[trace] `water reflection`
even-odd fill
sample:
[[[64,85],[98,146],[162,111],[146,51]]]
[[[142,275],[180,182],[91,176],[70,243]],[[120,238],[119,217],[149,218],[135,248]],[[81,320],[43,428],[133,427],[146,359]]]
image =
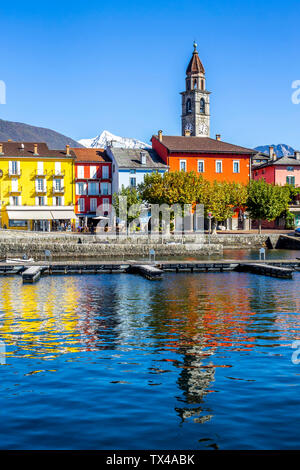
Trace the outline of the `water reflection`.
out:
[[[25,377],[35,376],[40,377],[50,373],[64,377],[66,390],[72,394],[75,379],[82,380],[81,374],[92,377],[93,381],[89,384],[89,398],[92,402],[99,389],[99,380],[109,386],[135,387],[137,403],[142,403],[146,410],[153,405],[145,390],[164,390],[165,398],[155,406],[165,420],[169,414],[171,401],[174,415],[183,426],[196,425],[212,426],[222,417],[219,407],[222,400],[225,407],[224,391],[228,389],[234,395],[239,388],[247,395],[246,383],[253,384],[259,381],[258,365],[262,359],[270,361],[270,350],[276,350],[269,365],[277,368],[277,358],[284,354],[281,348],[286,347],[299,336],[299,316],[300,298],[298,286],[300,276],[296,273],[294,281],[280,280],[241,273],[210,273],[206,274],[169,274],[160,282],[151,282],[134,275],[62,276],[45,278],[35,285],[22,285],[18,278],[4,278],[0,280],[1,293],[0,314],[1,338],[7,345],[7,367],[17,367]],[[194,428],[188,427],[187,436],[192,435],[193,442],[208,442],[214,447],[219,446],[211,436],[196,436]],[[125,404],[109,387],[106,391],[116,411]],[[57,400],[57,392],[49,378],[47,392],[51,400]],[[67,369],[68,364],[81,364],[79,369]],[[39,394],[39,382],[35,382],[35,392]],[[170,442],[167,437],[162,447],[167,447]],[[153,436],[149,441],[149,447],[154,446]],[[178,425],[172,421],[172,432]],[[129,407],[140,406],[131,401]],[[82,426],[80,419],[76,425]]]

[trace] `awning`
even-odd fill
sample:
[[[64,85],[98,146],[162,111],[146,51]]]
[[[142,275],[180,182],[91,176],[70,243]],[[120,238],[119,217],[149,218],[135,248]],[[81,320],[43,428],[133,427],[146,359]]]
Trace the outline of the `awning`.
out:
[[[9,220],[52,220],[52,216],[51,211],[47,210],[33,211],[27,210],[29,211],[7,211],[8,215]]]
[[[76,219],[76,216],[73,210],[52,210],[51,212],[53,220],[67,220]]]

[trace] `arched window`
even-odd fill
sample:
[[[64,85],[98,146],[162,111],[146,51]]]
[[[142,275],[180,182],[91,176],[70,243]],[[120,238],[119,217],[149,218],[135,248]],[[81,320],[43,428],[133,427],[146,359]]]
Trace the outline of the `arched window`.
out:
[[[202,98],[201,97],[200,104],[200,113],[203,113],[204,115],[205,111],[205,100]]]
[[[197,89],[197,80],[195,79],[194,81],[193,88],[196,89]]]
[[[191,100],[189,97],[186,103],[186,114],[188,114],[192,112],[192,109]]]
[[[204,90],[204,80],[201,80],[201,89]]]

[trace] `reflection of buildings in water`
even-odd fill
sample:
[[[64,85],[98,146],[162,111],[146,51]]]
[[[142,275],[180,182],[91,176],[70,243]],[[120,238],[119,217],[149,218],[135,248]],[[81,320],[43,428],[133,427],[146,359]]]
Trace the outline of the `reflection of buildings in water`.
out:
[[[149,342],[149,318],[152,312],[153,304],[153,297],[157,289],[157,283],[155,287],[151,282],[137,276],[128,276],[120,276],[118,284],[116,284],[111,296],[111,301],[114,307],[114,314],[117,321],[116,336],[116,341],[119,346],[143,349],[143,347],[151,347],[151,339]]]
[[[36,354],[40,354],[45,351],[49,354],[55,354],[63,352],[72,352],[78,319],[76,312],[76,287],[70,278],[60,279],[59,285],[53,277],[34,285],[22,285],[19,279],[3,280],[2,285],[1,311],[3,311],[1,332],[4,341],[9,345],[14,345],[23,350],[30,350],[34,349]]]
[[[219,348],[229,347],[233,349],[248,349],[254,346],[253,338],[247,334],[247,324],[252,321],[247,289],[236,284],[224,283],[225,279],[229,280],[227,273],[215,276],[195,275],[181,276],[176,283],[176,291],[160,291],[160,310],[152,312],[150,325],[155,328],[153,335],[159,342],[163,331],[165,342],[162,349],[172,351],[182,356],[182,361],[173,360],[173,365],[181,369],[177,383],[183,392],[183,402],[189,405],[203,403],[204,396],[210,392],[210,387],[215,378],[215,364],[206,364],[205,357],[212,357]],[[205,410],[201,407],[188,407],[184,406],[175,408],[183,420],[193,416],[197,416],[196,421],[201,422],[211,419],[212,413],[208,409],[205,416],[198,416]]]
[[[299,332],[299,325],[300,319],[297,313],[300,311],[300,300],[298,282],[294,282],[260,276],[254,276],[249,279],[250,293],[249,298],[251,309],[256,312],[255,323],[248,325],[247,331],[256,339],[260,341],[262,329],[261,325],[263,322],[263,330],[272,334],[268,337],[274,344],[278,344],[278,341],[283,340],[290,341],[298,338]],[[281,287],[285,282],[284,289]]]
[[[111,283],[108,290],[106,278],[101,276],[97,277],[97,281],[90,283],[87,277],[56,277],[52,276],[34,285],[22,285],[19,279],[3,279],[2,284],[2,296],[0,308],[3,312],[0,322],[2,323],[1,333],[7,344],[15,345],[21,349],[30,350],[35,349],[35,353],[41,353],[54,354],[84,350],[89,351],[99,349],[114,349],[121,346],[136,346],[136,343],[143,343],[147,335],[145,331],[147,324],[145,320],[151,301],[151,292],[150,283],[142,283],[143,279],[138,279],[134,291],[131,276],[122,276],[110,277]]]

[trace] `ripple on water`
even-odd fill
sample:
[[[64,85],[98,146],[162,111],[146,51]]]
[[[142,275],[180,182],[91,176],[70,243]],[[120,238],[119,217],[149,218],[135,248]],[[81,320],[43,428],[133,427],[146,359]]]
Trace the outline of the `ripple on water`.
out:
[[[6,364],[1,366],[0,396],[5,403],[0,438],[1,448],[44,448],[161,449],[298,448],[300,443],[297,423],[300,417],[299,388],[300,367],[292,362],[292,341],[299,339],[300,275],[296,273],[293,281],[276,279],[242,273],[209,273],[205,274],[166,274],[162,281],[153,283],[137,276],[121,275],[76,276],[43,278],[35,285],[22,285],[19,278],[0,278],[0,333],[6,347]]]

